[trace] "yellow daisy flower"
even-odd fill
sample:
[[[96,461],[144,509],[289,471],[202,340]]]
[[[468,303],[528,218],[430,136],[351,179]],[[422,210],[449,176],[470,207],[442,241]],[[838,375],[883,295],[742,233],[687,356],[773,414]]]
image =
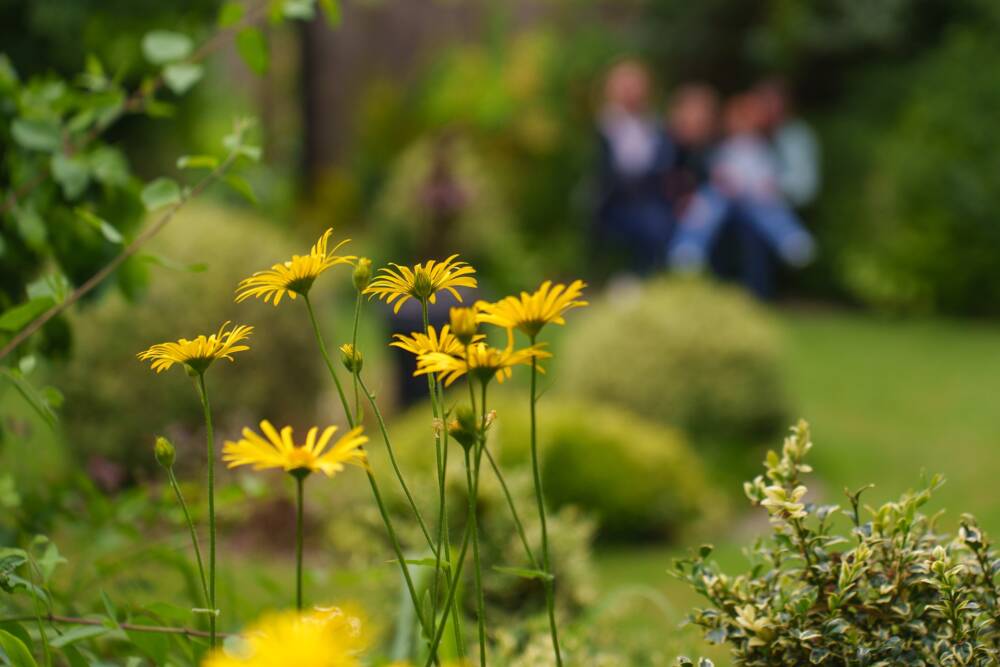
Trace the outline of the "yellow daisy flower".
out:
[[[460,287],[476,288],[477,282],[473,276],[475,269],[464,261],[454,261],[459,256],[455,254],[440,262],[432,260],[410,267],[392,264],[395,269],[383,267],[363,292],[375,296],[389,304],[395,302],[394,313],[398,313],[403,303],[411,298],[435,304],[437,292],[447,289],[460,303],[463,299],[455,288]]]
[[[142,361],[151,361],[151,369],[159,373],[168,369],[176,363],[185,364],[192,372],[201,374],[217,359],[226,359],[233,361],[232,354],[250,349],[247,345],[238,344],[247,339],[253,330],[252,326],[240,325],[227,332],[228,321],[222,325],[217,333],[209,335],[200,335],[192,340],[182,338],[175,342],[168,342],[155,345],[144,351],[137,354],[137,358]]]
[[[263,617],[245,630],[239,642],[231,649],[214,651],[202,662],[202,667],[360,667],[362,654],[367,645],[362,619],[335,606],[306,613],[290,612],[274,613]]]
[[[471,372],[482,381],[486,382],[494,376],[500,383],[512,376],[512,367],[516,365],[531,365],[533,359],[547,358],[552,356],[538,345],[516,350],[511,346],[502,349],[489,346],[484,342],[478,342],[468,346],[468,355],[464,347],[458,355],[439,352],[430,352],[418,356],[418,367],[414,375],[437,373],[443,379],[445,386],[451,385],[454,381],[467,373]],[[545,371],[539,367],[540,372]]]
[[[398,347],[417,356],[434,352],[440,352],[452,355],[464,355],[464,345],[451,333],[449,325],[444,325],[438,333],[433,325],[429,325],[427,333],[419,332],[414,332],[409,336],[401,334],[394,334],[395,341],[391,342],[390,346]],[[480,340],[485,337],[479,334],[474,340]]]
[[[272,266],[270,269],[257,272],[240,282],[235,301],[238,303],[252,297],[262,298],[266,303],[273,299],[273,304],[277,306],[286,293],[294,300],[299,294],[306,295],[317,277],[329,268],[339,264],[351,264],[357,257],[352,255],[339,256],[334,253],[350,241],[346,239],[328,249],[328,243],[333,230],[329,228],[312,247],[307,255],[293,255],[292,259]]]
[[[327,450],[328,445],[337,429],[334,425],[327,427],[317,439],[318,427],[313,427],[308,431],[305,443],[297,446],[293,440],[292,427],[286,425],[279,433],[268,420],[262,420],[259,426],[265,438],[248,427],[243,428],[241,440],[235,441],[226,441],[223,448],[223,459],[231,469],[243,465],[252,465],[255,470],[279,468],[293,474],[310,473],[318,470],[330,477],[343,470],[346,463],[367,467],[367,458],[363,446],[368,440],[360,426],[351,430],[341,437]]]
[[[579,299],[582,295],[582,289],[587,286],[583,281],[575,280],[567,286],[546,281],[533,293],[521,292],[520,296],[508,296],[494,303],[480,301],[475,305],[480,312],[479,321],[511,329],[516,328],[532,338],[536,337],[542,328],[549,323],[561,325],[566,324],[563,315],[570,309],[588,305],[588,302]]]

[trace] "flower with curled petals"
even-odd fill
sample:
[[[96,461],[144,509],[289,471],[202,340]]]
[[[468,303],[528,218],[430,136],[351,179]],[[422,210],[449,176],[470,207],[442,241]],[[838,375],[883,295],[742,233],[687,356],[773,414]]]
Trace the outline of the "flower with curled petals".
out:
[[[151,361],[151,369],[159,373],[170,368],[175,364],[183,364],[191,373],[202,374],[217,359],[234,360],[232,354],[250,349],[248,345],[242,344],[253,331],[253,326],[239,325],[228,331],[225,328],[230,324],[227,320],[215,334],[198,336],[191,340],[182,338],[175,342],[167,342],[155,345],[136,355],[140,361]]]
[[[299,295],[306,295],[317,277],[331,267],[342,264],[352,264],[357,257],[350,255],[339,256],[335,254],[341,247],[348,243],[348,238],[328,249],[328,245],[333,230],[328,228],[306,255],[294,255],[290,260],[273,265],[270,269],[259,271],[239,283],[235,301],[238,303],[252,297],[261,298],[266,302],[272,301],[276,307],[286,294],[293,300]]]
[[[435,303],[437,293],[443,290],[450,292],[459,303],[463,300],[456,288],[461,287],[476,288],[475,268],[463,261],[455,261],[459,255],[455,254],[442,261],[431,260],[411,267],[392,264],[392,268],[384,267],[380,269],[378,274],[365,289],[363,293],[375,296],[391,305],[395,302],[394,313],[398,313],[402,305],[411,298],[424,302]]]
[[[479,321],[496,325],[508,329],[517,328],[531,338],[535,338],[546,324],[566,324],[563,316],[569,309],[587,306],[588,302],[580,299],[583,288],[587,286],[583,281],[575,280],[567,286],[546,281],[533,293],[521,292],[520,296],[508,296],[494,303],[482,301],[477,302],[476,307],[479,312]]]

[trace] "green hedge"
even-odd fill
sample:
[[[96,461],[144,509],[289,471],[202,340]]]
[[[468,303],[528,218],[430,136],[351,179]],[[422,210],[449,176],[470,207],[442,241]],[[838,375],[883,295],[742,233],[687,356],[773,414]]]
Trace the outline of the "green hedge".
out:
[[[580,320],[568,329],[558,356],[556,390],[565,395],[614,404],[634,411],[650,420],[674,425],[697,437],[745,442],[779,431],[787,413],[786,394],[779,361],[780,339],[767,313],[739,289],[690,280],[659,280],[643,286],[638,294],[609,294],[580,313]]]

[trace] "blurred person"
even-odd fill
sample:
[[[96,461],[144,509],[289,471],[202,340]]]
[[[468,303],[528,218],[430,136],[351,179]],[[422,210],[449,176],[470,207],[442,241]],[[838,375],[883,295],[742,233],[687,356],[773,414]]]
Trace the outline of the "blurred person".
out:
[[[624,254],[627,265],[613,268],[643,275],[660,268],[663,262],[662,248],[669,242],[675,222],[666,197],[664,185],[667,171],[674,159],[674,150],[661,126],[649,114],[650,78],[647,69],[636,60],[624,60],[612,67],[605,78],[603,107],[598,120],[600,144],[600,188],[597,212],[596,245],[601,254],[614,253]]]
[[[680,221],[678,233],[668,249],[669,265],[680,270],[700,270],[706,265],[715,246],[724,231],[730,231],[737,246],[738,277],[748,289],[764,301],[774,296],[774,254],[790,266],[803,266],[811,260],[814,249],[813,240],[788,205],[780,188],[777,159],[765,136],[766,110],[759,97],[753,94],[741,94],[728,101],[724,113],[725,137],[711,160],[711,181],[699,189]]]
[[[763,107],[765,130],[771,141],[776,158],[778,172],[777,183],[787,201],[797,209],[808,205],[815,199],[820,187],[820,154],[819,143],[813,130],[806,122],[792,115],[790,97],[786,86],[779,79],[769,79],[757,85],[754,92]]]
[[[669,137],[676,151],[676,158],[667,178],[667,196],[674,205],[675,214],[680,215],[689,203],[693,194],[709,181],[711,159],[718,138],[719,122],[719,101],[717,92],[710,85],[702,83],[688,83],[679,87],[672,97],[667,113],[667,129]]]

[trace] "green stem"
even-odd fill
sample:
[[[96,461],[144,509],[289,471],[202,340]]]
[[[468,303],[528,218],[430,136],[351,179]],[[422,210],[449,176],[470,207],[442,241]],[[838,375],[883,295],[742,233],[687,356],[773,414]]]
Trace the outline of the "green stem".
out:
[[[533,357],[531,371],[530,400],[530,448],[536,498],[541,526],[543,569],[545,573],[550,576],[545,579],[544,585],[550,630],[557,667],[561,667],[562,661],[555,615],[554,580],[552,576],[548,543],[547,525],[542,480],[540,469],[537,442],[537,420],[536,413],[537,391],[537,358]],[[535,346],[535,336],[531,336],[530,345]]]
[[[450,533],[448,524],[446,502],[446,488],[449,446],[447,425],[445,425],[442,432],[442,494],[440,500],[440,526],[443,536],[441,542],[444,553],[445,561],[448,565],[445,578],[445,583],[450,585],[450,578],[452,574],[452,567]],[[465,660],[465,648],[461,628],[461,618],[457,608],[457,604],[453,599],[453,628],[459,661]],[[440,383],[436,383],[438,394],[438,405],[443,407],[443,389]],[[442,622],[443,624],[447,616],[446,610]]]
[[[437,553],[435,546],[426,525],[404,478],[395,456],[383,417],[373,395],[364,382],[359,376],[359,381],[362,391],[366,396],[375,415],[394,471],[406,498],[417,519],[429,547],[433,553]]]
[[[469,501],[472,526],[473,553],[475,572],[475,581],[477,604],[477,618],[480,660],[480,667],[485,667],[486,661],[485,607],[482,580],[482,570],[479,546],[477,507],[478,483],[479,484],[482,455],[485,448],[485,434],[487,417],[486,404],[487,382],[482,380],[481,401],[480,405],[482,414],[475,464],[475,479],[474,494],[470,493]]]
[[[326,348],[315,313],[308,295],[303,296],[320,350],[330,374],[333,380],[346,415],[348,423],[351,428],[355,427],[355,422],[336,370]]]
[[[533,553],[529,545],[523,525],[516,510],[512,496],[498,464],[485,444],[483,450],[501,486],[516,526],[519,536],[528,558],[532,566],[537,568],[537,562]]]
[[[208,601],[210,609],[209,619],[210,627],[210,645],[213,649],[217,643],[217,617],[218,611],[216,605],[216,527],[215,504],[215,458],[214,435],[212,421],[211,410],[203,373],[198,373],[198,388],[203,408],[206,432],[207,476],[209,520],[209,590]]]
[[[468,452],[466,454],[466,471],[468,491],[468,520],[472,537],[474,568],[474,576],[476,592],[478,637],[479,641],[480,667],[484,667],[486,663],[485,648],[485,616],[484,601],[482,592],[481,565],[479,550],[477,508],[478,480],[479,467],[478,462],[480,458],[477,450],[477,461],[474,472]]]
[[[436,383],[433,373],[426,374],[433,418],[442,422],[441,432],[435,431],[434,439],[439,500],[438,507],[438,529],[434,576],[432,588],[432,612],[433,616],[432,627],[437,620],[441,580],[441,564],[443,555],[450,558],[450,543],[447,537],[447,521],[445,491],[445,478],[446,444],[442,452],[442,439],[446,443],[447,431],[447,425],[444,421]],[[422,320],[424,333],[429,335],[429,326],[428,307],[426,299],[421,299]]]
[[[467,520],[463,535],[463,540],[455,563],[455,567],[444,608],[444,612],[441,622],[438,626],[432,642],[429,648],[429,655],[424,667],[429,667],[436,656],[437,649],[443,636],[449,611],[454,610],[456,625],[459,619],[456,598],[456,593],[460,580],[470,541],[472,522]],[[467,472],[470,466],[470,459],[468,450],[466,450],[465,458]]]
[[[362,303],[362,294],[359,290],[356,301],[353,324],[352,343],[352,349],[357,355],[357,342],[359,322]],[[355,406],[355,423],[362,423],[362,418],[361,401],[359,393],[358,377],[359,369],[356,368],[352,374],[353,378],[353,386]]]
[[[194,550],[204,596],[204,604],[208,606],[210,598],[208,586],[204,567],[199,542],[189,510],[181,491],[180,487],[172,468],[167,468],[168,479],[177,500],[182,510],[188,527]]]
[[[304,511],[304,487],[305,475],[301,474],[295,474],[297,491],[296,502],[296,607],[299,612],[303,609],[303,555]]]
[[[398,538],[373,473],[366,467],[366,472],[373,495],[375,501],[389,537],[415,610],[416,615],[423,629],[430,635],[429,626],[424,617],[421,605]],[[349,426],[354,428],[354,420],[345,397],[334,367],[327,352],[319,326],[310,302],[307,297],[304,297],[310,317],[316,339],[331,376],[337,388]],[[432,655],[433,661],[437,662],[436,657]]]

